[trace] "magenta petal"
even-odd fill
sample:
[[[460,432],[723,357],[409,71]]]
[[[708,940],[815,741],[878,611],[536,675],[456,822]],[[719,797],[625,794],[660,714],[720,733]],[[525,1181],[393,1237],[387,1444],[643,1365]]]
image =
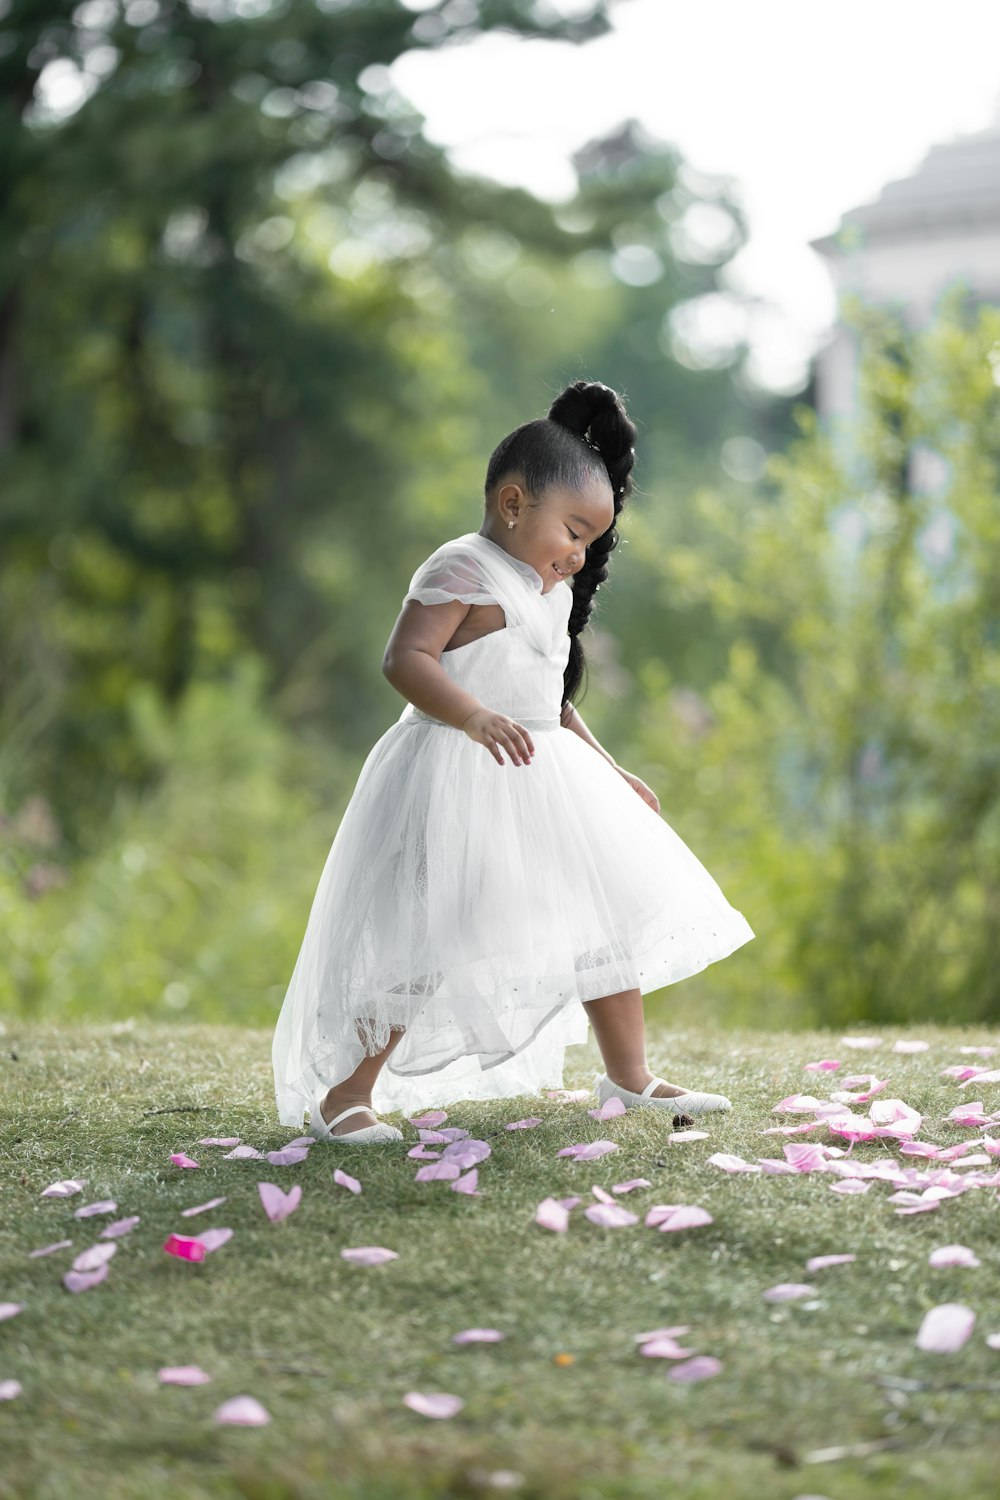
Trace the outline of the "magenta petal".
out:
[[[810,1062],[804,1065],[805,1070],[822,1071],[830,1071],[838,1068],[842,1065],[839,1060],[827,1059],[823,1059],[818,1061]]]
[[[4,1302],[0,1304],[0,1321],[4,1321],[17,1315],[28,1304],[13,1302]]]
[[[509,1130],[534,1128],[543,1123],[541,1117],[528,1117],[521,1120],[505,1124],[504,1129]]]
[[[447,1393],[431,1393],[407,1392],[402,1399],[412,1410],[426,1416],[436,1418],[448,1418],[454,1416],[465,1404],[460,1397]]]
[[[758,1165],[748,1163],[740,1156],[729,1153],[717,1152],[707,1158],[708,1163],[716,1166],[723,1170],[731,1173],[744,1172],[761,1172],[762,1168]]]
[[[207,1254],[204,1244],[196,1237],[183,1236],[171,1233],[163,1243],[162,1247],[165,1252],[178,1258],[193,1262],[202,1262]]]
[[[22,1386],[16,1379],[0,1380],[0,1400],[8,1400],[13,1399],[22,1394]]]
[[[612,1203],[616,1200],[601,1186],[596,1184],[592,1186],[592,1193],[597,1200],[603,1203]]]
[[[926,1041],[922,1040],[903,1040],[899,1039],[894,1044],[892,1050],[898,1053],[916,1053],[928,1050],[930,1044]]]
[[[806,1296],[814,1294],[817,1289],[812,1284],[796,1283],[779,1283],[765,1290],[762,1294],[764,1300],[771,1302],[794,1300]]]
[[[206,1202],[180,1211],[182,1216],[193,1216],[200,1213],[220,1205],[226,1201],[226,1195],[211,1199]]]
[[[34,1258],[48,1255],[60,1249],[72,1246],[73,1241],[69,1239],[65,1239],[34,1250],[28,1253],[30,1258]]]
[[[639,1222],[638,1216],[619,1204],[599,1202],[588,1206],[584,1211],[585,1217],[591,1222],[603,1227],[628,1227]]]
[[[451,1191],[472,1195],[477,1195],[478,1175],[478,1167],[473,1167],[470,1171],[451,1184]]]
[[[987,1335],[985,1340],[989,1347],[996,1349],[1000,1349],[1000,1332],[988,1335]]]
[[[962,1245],[953,1244],[936,1248],[930,1252],[928,1259],[930,1265],[936,1267],[962,1266],[967,1267],[979,1267],[981,1263],[972,1250]]]
[[[207,1228],[196,1237],[204,1246],[207,1253],[211,1253],[229,1240],[233,1234],[233,1229],[226,1227]]]
[[[263,1154],[254,1147],[247,1145],[239,1145],[224,1156],[222,1160],[263,1160]]]
[[[657,1225],[662,1232],[670,1232],[714,1223],[713,1216],[703,1207],[694,1205],[676,1205]],[[648,1213],[645,1221],[647,1226],[652,1222]]]
[[[587,1114],[597,1120],[603,1121],[626,1114],[626,1107],[623,1101],[617,1096],[611,1096],[604,1104],[597,1108],[588,1109]]]
[[[201,1138],[197,1143],[202,1145],[234,1147],[240,1143],[240,1137],[209,1137]]]
[[[440,1159],[441,1153],[433,1150],[428,1147],[427,1143],[422,1141],[417,1145],[411,1148],[406,1153],[408,1157],[424,1160],[436,1160]]]
[[[506,1337],[500,1330],[485,1328],[471,1328],[452,1335],[453,1342],[460,1344],[475,1342],[496,1342]]]
[[[661,1335],[642,1344],[639,1349],[639,1353],[646,1357],[683,1358],[692,1355],[694,1351],[688,1348],[684,1348],[677,1343],[676,1339],[668,1335]]]
[[[428,1110],[422,1115],[408,1118],[408,1122],[416,1128],[433,1128],[443,1123],[449,1117],[445,1110]]]
[[[652,1186],[651,1180],[642,1178],[638,1178],[612,1185],[612,1192],[616,1194],[623,1194],[638,1188]]]
[[[79,1272],[90,1272],[109,1262],[116,1253],[118,1248],[116,1244],[107,1242],[94,1245],[79,1253],[72,1262],[73,1270]]]
[[[697,1381],[717,1375],[723,1368],[722,1362],[713,1356],[705,1355],[699,1355],[683,1363],[673,1366],[666,1372],[669,1379],[687,1382]]]
[[[178,1152],[170,1154],[170,1160],[174,1165],[184,1168],[197,1168],[201,1165],[184,1152]]]
[[[40,1192],[40,1196],[49,1197],[68,1197],[80,1192],[88,1179],[68,1179],[52,1183]]]
[[[297,1164],[307,1158],[309,1149],[304,1146],[287,1146],[279,1150],[267,1152],[265,1157],[271,1164],[280,1165],[290,1165]]]
[[[141,1219],[141,1215],[135,1215],[115,1221],[107,1225],[101,1230],[99,1238],[108,1239],[121,1237],[131,1232]]]
[[[302,1186],[294,1185],[286,1193],[278,1185],[267,1182],[258,1182],[257,1187],[265,1211],[271,1223],[281,1221],[298,1208],[302,1195]]]
[[[398,1253],[381,1246],[365,1246],[342,1249],[340,1253],[341,1258],[362,1265],[377,1265],[398,1258]]]
[[[117,1209],[117,1203],[113,1200],[102,1200],[91,1204],[82,1206],[74,1211],[74,1217],[83,1218],[103,1213],[112,1212]]]
[[[853,1177],[842,1179],[829,1185],[831,1190],[847,1195],[863,1193],[869,1191],[872,1184]]]
[[[806,1263],[805,1270],[812,1272],[833,1265],[852,1262],[856,1261],[856,1255],[852,1253],[821,1255],[810,1258]]]
[[[260,1402],[250,1395],[240,1395],[223,1402],[214,1413],[216,1422],[243,1425],[262,1425],[272,1421],[270,1415]]]
[[[557,1232],[565,1232],[568,1227],[568,1213],[565,1207],[550,1196],[542,1200],[537,1206],[534,1219],[542,1227]]]
[[[436,1161],[418,1169],[414,1177],[416,1182],[443,1180],[454,1180],[460,1175],[461,1169],[459,1165],[452,1161]]]
[[[332,1180],[338,1185],[344,1186],[356,1195],[362,1193],[362,1187],[360,1181],[339,1167],[334,1169]]]
[[[971,1308],[959,1303],[943,1303],[929,1309],[922,1321],[916,1337],[916,1347],[929,1352],[950,1353],[962,1347],[971,1334],[975,1323],[976,1314]]]
[[[208,1382],[213,1378],[196,1365],[173,1367],[163,1367],[157,1372],[160,1383],[190,1386]]]
[[[94,1270],[82,1272],[71,1270],[62,1277],[63,1283],[69,1291],[76,1293],[87,1290],[103,1281],[107,1277],[109,1269],[108,1262]]]

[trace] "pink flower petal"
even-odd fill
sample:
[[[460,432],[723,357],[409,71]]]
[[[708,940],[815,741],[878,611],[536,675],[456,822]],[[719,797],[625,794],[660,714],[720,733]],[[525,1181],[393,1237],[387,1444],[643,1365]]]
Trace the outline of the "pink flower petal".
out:
[[[419,1168],[414,1177],[415,1182],[444,1180],[449,1181],[457,1179],[462,1169],[456,1162],[442,1160],[431,1163],[426,1166]]]
[[[464,1406],[464,1401],[458,1396],[447,1393],[422,1393],[413,1391],[406,1393],[402,1399],[406,1405],[416,1412],[429,1417],[438,1418],[451,1418]]]
[[[691,1355],[695,1352],[689,1348],[684,1348],[677,1343],[676,1339],[668,1335],[663,1334],[642,1344],[639,1349],[639,1353],[646,1357],[683,1358]]]
[[[175,1367],[162,1367],[158,1372],[158,1378],[161,1383],[189,1386],[201,1384],[209,1381],[213,1378],[196,1365],[188,1365]]]
[[[568,1211],[552,1197],[546,1197],[537,1204],[534,1220],[540,1227],[557,1232],[565,1232],[568,1227]]]
[[[22,1394],[22,1385],[15,1379],[0,1380],[0,1400],[8,1400],[13,1399]]]
[[[69,1291],[77,1293],[87,1290],[97,1285],[107,1277],[110,1266],[106,1263],[92,1271],[83,1272],[70,1270],[62,1278],[64,1284]]]
[[[695,1205],[658,1205],[650,1209],[644,1221],[647,1226],[654,1226],[665,1232],[703,1226],[714,1222],[713,1216],[703,1207]]]
[[[862,1181],[857,1178],[846,1178],[830,1184],[830,1190],[847,1195],[860,1194],[870,1191],[871,1183]]]
[[[598,1185],[592,1185],[592,1193],[597,1200],[604,1203],[614,1203],[614,1198],[602,1187]]]
[[[429,1149],[426,1143],[422,1141],[417,1145],[411,1148],[406,1153],[408,1157],[426,1160],[437,1160],[442,1156],[440,1152]]]
[[[302,1146],[287,1146],[279,1150],[267,1152],[266,1157],[269,1163],[276,1165],[291,1165],[300,1163],[308,1157],[309,1148]]]
[[[588,1109],[587,1113],[596,1120],[603,1121],[623,1115],[627,1112],[624,1102],[618,1096],[611,1096],[600,1107]]]
[[[967,1247],[957,1244],[943,1246],[935,1249],[930,1252],[928,1259],[930,1265],[936,1267],[962,1266],[967,1267],[979,1267],[981,1263],[972,1250]]]
[[[206,1202],[180,1211],[182,1216],[193,1216],[220,1205],[226,1201],[226,1195],[211,1199]]]
[[[521,1120],[507,1123],[504,1127],[507,1130],[511,1130],[535,1128],[543,1122],[541,1117],[528,1117]]]
[[[582,1198],[577,1195],[570,1195],[556,1200],[561,1207],[567,1210],[571,1209],[582,1202]]]
[[[201,1165],[184,1152],[178,1152],[170,1154],[170,1161],[175,1165],[182,1168],[197,1168]]]
[[[265,1407],[253,1397],[248,1395],[238,1395],[222,1403],[216,1410],[214,1415],[216,1422],[240,1425],[261,1425],[271,1422],[271,1417]]]
[[[897,1040],[894,1044],[892,1050],[897,1053],[916,1053],[928,1050],[930,1044],[922,1040]]]
[[[34,1258],[48,1255],[58,1250],[72,1246],[73,1241],[69,1239],[65,1239],[34,1250],[29,1253],[29,1258]]]
[[[474,1167],[450,1185],[452,1191],[470,1195],[477,1195],[478,1168]]]
[[[638,1343],[643,1343],[662,1338],[667,1339],[672,1339],[691,1331],[691,1325],[672,1325],[647,1331],[639,1334],[633,1335],[633,1339]]]
[[[263,1154],[254,1147],[247,1145],[239,1145],[224,1156],[222,1160],[263,1160]]]
[[[996,1349],[1000,1349],[1000,1332],[988,1335],[987,1335],[985,1340],[989,1347]]]
[[[179,1259],[194,1262],[199,1262],[203,1261],[207,1253],[204,1245],[200,1239],[171,1233],[163,1243],[162,1247],[165,1252]]]
[[[28,1304],[13,1302],[4,1302],[0,1304],[0,1321],[4,1321],[17,1315]]]
[[[845,1253],[814,1256],[807,1260],[805,1268],[809,1273],[837,1264],[854,1262],[857,1257],[852,1253]]]
[[[961,1088],[967,1088],[971,1082],[982,1083],[994,1083],[1000,1081],[1000,1068],[979,1073],[975,1079],[970,1079],[960,1085]]]
[[[822,1108],[823,1102],[811,1095],[798,1093],[788,1096],[772,1107],[772,1112],[809,1112]]]
[[[339,1167],[334,1169],[332,1181],[337,1184],[346,1188],[356,1195],[362,1193],[362,1187],[358,1179],[354,1177]]]
[[[762,1170],[759,1165],[747,1163],[742,1157],[729,1153],[717,1152],[707,1158],[708,1163],[714,1165],[727,1172],[734,1173],[747,1172],[754,1173]]]
[[[452,1335],[453,1342],[460,1344],[475,1342],[497,1342],[506,1336],[498,1330],[487,1328],[471,1328]]]
[[[68,1197],[80,1192],[88,1179],[68,1179],[52,1183],[40,1192],[40,1196],[47,1197]]]
[[[812,1284],[798,1283],[778,1283],[762,1292],[763,1299],[769,1302],[778,1302],[798,1299],[815,1293],[817,1289]]]
[[[74,1211],[74,1217],[83,1218],[117,1210],[117,1203],[113,1200],[102,1200],[91,1204],[82,1206]]]
[[[785,1160],[799,1172],[808,1172],[824,1169],[828,1148],[820,1143],[788,1143],[783,1148]]]
[[[88,1272],[93,1271],[108,1262],[117,1252],[118,1246],[113,1243],[103,1243],[94,1245],[79,1253],[72,1262],[73,1270],[79,1272]]]
[[[973,1330],[976,1316],[972,1309],[960,1303],[944,1303],[930,1308],[924,1316],[916,1337],[916,1347],[929,1352],[947,1353],[956,1351],[964,1345]]]
[[[233,1229],[225,1227],[214,1227],[202,1231],[197,1237],[204,1246],[207,1253],[211,1253],[229,1240],[233,1234]]]
[[[340,1251],[341,1258],[359,1264],[368,1266],[380,1264],[398,1258],[398,1253],[381,1246],[364,1246],[344,1249]]]
[[[841,1065],[840,1060],[827,1059],[823,1059],[818,1061],[810,1062],[804,1065],[805,1070],[820,1071],[826,1071],[838,1069]]]
[[[867,1036],[856,1036],[846,1037],[840,1037],[841,1044],[845,1046],[859,1050],[867,1050],[881,1046],[883,1042],[882,1038]]]
[[[99,1238],[106,1239],[119,1238],[131,1232],[141,1219],[141,1215],[134,1215],[115,1221],[107,1225],[101,1230]]]
[[[271,1222],[278,1222],[285,1219],[298,1208],[302,1196],[302,1186],[293,1185],[286,1193],[278,1185],[268,1182],[257,1182],[257,1188],[266,1214]]]
[[[589,1205],[584,1211],[585,1217],[591,1222],[603,1227],[625,1227],[639,1223],[638,1216],[619,1204],[602,1202]]]
[[[601,1139],[588,1143],[579,1143],[563,1149],[557,1152],[557,1156],[567,1156],[579,1161],[587,1161],[596,1159],[610,1152],[619,1150],[618,1144],[608,1140]]]
[[[688,1128],[674,1131],[666,1138],[668,1144],[679,1143],[684,1143],[709,1138],[709,1133],[692,1128]]]
[[[433,1128],[443,1123],[448,1117],[448,1113],[443,1110],[428,1110],[422,1115],[408,1118],[409,1123],[418,1129],[422,1127]]]
[[[693,1358],[681,1364],[672,1366],[666,1373],[668,1378],[686,1382],[693,1382],[712,1377],[720,1373],[723,1368],[722,1362],[713,1356],[701,1355]]]
[[[957,1051],[966,1055],[976,1055],[991,1056],[997,1049],[993,1046],[960,1046]]]
[[[649,1179],[642,1178],[636,1178],[612,1186],[612,1192],[616,1194],[622,1194],[638,1188],[653,1186]]]
[[[213,1146],[225,1146],[232,1147],[237,1145],[241,1142],[239,1137],[208,1137],[199,1139],[198,1144]]]
[[[467,1138],[448,1144],[441,1155],[441,1159],[454,1162],[463,1169],[473,1166],[490,1157],[492,1150],[488,1142],[471,1138]]]

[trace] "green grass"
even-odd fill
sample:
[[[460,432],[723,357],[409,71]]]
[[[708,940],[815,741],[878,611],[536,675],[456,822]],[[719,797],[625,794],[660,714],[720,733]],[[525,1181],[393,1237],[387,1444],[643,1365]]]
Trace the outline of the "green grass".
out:
[[[831,1033],[760,1034],[648,1023],[649,1061],[664,1077],[730,1094],[732,1115],[708,1117],[708,1140],[669,1145],[670,1120],[646,1109],[600,1124],[579,1104],[530,1099],[451,1105],[448,1122],[490,1140],[494,1154],[479,1167],[480,1198],[413,1180],[417,1165],[399,1144],[339,1151],[318,1143],[299,1167],[222,1160],[199,1136],[234,1134],[266,1151],[295,1135],[275,1123],[268,1032],[193,1025],[30,1025],[10,1018],[2,1038],[2,1300],[28,1304],[0,1327],[0,1379],[19,1379],[23,1395],[0,1404],[0,1495],[5,1500],[244,1497],[260,1500],[419,1500],[503,1493],[524,1497],[729,1499],[896,1496],[919,1484],[925,1497],[995,1497],[1000,1356],[984,1339],[1000,1329],[998,1190],[973,1189],[929,1214],[897,1217],[882,1182],[854,1198],[830,1192],[828,1174],[730,1176],[705,1162],[714,1151],[781,1157],[783,1139],[759,1131],[790,1120],[770,1107],[790,1092],[828,1093],[838,1075],[802,1072],[806,1060],[839,1055],[844,1073],[874,1070],[925,1117],[921,1138],[945,1144],[975,1135],[940,1118],[969,1095],[939,1071],[963,1060],[957,1046],[998,1041],[984,1029],[883,1029],[879,1052],[847,1051]],[[639,1176],[653,1183],[620,1199],[641,1217],[634,1228],[601,1229],[573,1209],[565,1236],[533,1223],[537,1202]],[[689,1386],[668,1380],[669,1360],[640,1357],[632,1335],[673,1322],[692,1325],[684,1343],[723,1360],[722,1374]],[[104,1284],[74,1296],[61,1276],[112,1217],[143,1216],[120,1245]],[[924,1311],[942,1301],[965,1301],[978,1312],[973,1337],[953,1355],[923,1354],[913,1342]],[[160,1249],[168,1232],[194,1233],[209,1225],[231,1225],[235,1236],[199,1266],[178,1262]],[[701,1203],[715,1216],[712,1225],[665,1235],[641,1223],[649,1205]],[[274,1418],[266,1428],[220,1427],[211,1414],[224,1398],[252,1393]],[[303,1184],[302,1206],[285,1221],[271,1225],[258,1202],[257,1180]],[[444,1421],[415,1414],[401,1400],[406,1391],[458,1393],[466,1405]],[[813,1281],[818,1305],[765,1303],[761,1291],[779,1281]],[[977,1251],[980,1269],[931,1269],[929,1250],[956,1241]],[[161,1387],[159,1366],[198,1362],[214,1379],[200,1388]],[[569,1050],[566,1087],[589,1086],[599,1058],[593,1045]],[[621,1150],[590,1164],[556,1156],[560,1147],[604,1136]],[[344,1246],[388,1245],[400,1259],[372,1268],[342,1261]],[[453,1345],[450,1335],[469,1326],[499,1327],[508,1336],[499,1344]],[[50,1181],[86,1176],[84,1192],[65,1201],[38,1196]],[[808,1275],[808,1256],[849,1251],[859,1260]],[[896,1035],[920,1035],[932,1044],[926,1054],[892,1054]],[[73,1209],[109,1196],[118,1213],[77,1221]],[[360,1197],[331,1182],[335,1163],[361,1178]],[[228,1202],[191,1220],[178,1210],[224,1193]],[[74,1248],[31,1261],[26,1252],[65,1237]],[[862,1160],[891,1154],[893,1141],[854,1147]],[[504,1121],[540,1114],[537,1130],[504,1132]],[[203,1163],[197,1172],[169,1163],[179,1149]],[[972,1092],[992,1108],[1000,1088]]]

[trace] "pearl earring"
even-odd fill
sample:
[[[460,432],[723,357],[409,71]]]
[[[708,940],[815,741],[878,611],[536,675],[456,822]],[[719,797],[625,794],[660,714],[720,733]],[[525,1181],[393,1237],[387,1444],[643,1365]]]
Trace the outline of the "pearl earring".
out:
[[[515,524],[513,520],[509,520],[511,521],[508,521],[508,529],[509,529],[513,528],[514,524]]]

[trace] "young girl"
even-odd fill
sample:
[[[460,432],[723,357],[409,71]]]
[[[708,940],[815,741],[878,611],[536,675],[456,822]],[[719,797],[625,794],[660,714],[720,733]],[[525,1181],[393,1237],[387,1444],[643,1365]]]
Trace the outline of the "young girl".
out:
[[[553,402],[547,417],[525,423],[502,440],[488,462],[482,527],[443,544],[416,570],[385,651],[382,672],[409,702],[368,755],[330,850],[274,1035],[272,1054],[279,1120],[324,1140],[363,1143],[402,1139],[401,1131],[376,1117],[378,1111],[410,1113],[462,1099],[505,1098],[562,1086],[565,1047],[586,1041],[591,1023],[607,1070],[597,1078],[598,1101],[664,1109],[674,1122],[732,1106],[725,1096],[694,1091],[653,1076],[645,1059],[642,996],[697,972],[755,937],[748,923],[665,819],[653,792],[599,745],[572,704],[584,664],[580,638],[618,538],[614,525],[630,490],[636,430],[614,390],[577,380]]]

